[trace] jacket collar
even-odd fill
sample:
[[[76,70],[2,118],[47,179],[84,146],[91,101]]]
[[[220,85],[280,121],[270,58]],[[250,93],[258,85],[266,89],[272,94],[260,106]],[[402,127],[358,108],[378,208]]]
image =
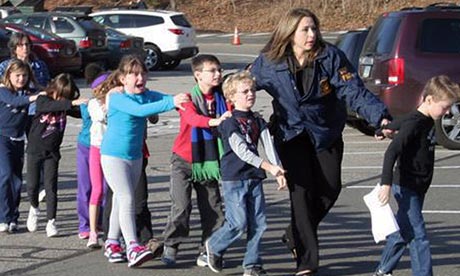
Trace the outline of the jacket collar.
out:
[[[273,66],[276,71],[282,71],[289,70],[289,68],[287,60],[285,58],[283,61],[276,63],[269,61],[264,55],[264,59],[268,61]],[[321,53],[315,58],[315,62],[326,58],[331,49],[330,46],[330,44],[326,42],[325,45],[325,47]]]

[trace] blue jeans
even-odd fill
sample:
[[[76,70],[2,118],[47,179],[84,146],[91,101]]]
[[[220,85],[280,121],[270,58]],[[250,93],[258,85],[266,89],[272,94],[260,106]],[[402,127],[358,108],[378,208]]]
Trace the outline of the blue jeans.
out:
[[[19,216],[19,208],[22,183],[22,172],[24,161],[24,141],[14,141],[7,137],[0,135],[0,223],[17,223]]]
[[[244,232],[247,231],[247,242],[245,255],[243,263],[243,268],[249,268],[263,265],[259,253],[259,248],[262,236],[266,229],[265,202],[262,181],[258,179],[250,179],[252,180],[232,181],[223,181],[222,184],[223,195],[225,204],[225,216],[226,220],[223,226],[214,232],[208,240],[208,245],[213,253],[218,256],[222,256],[230,245],[241,237]]]
[[[412,275],[417,276],[433,276],[431,259],[430,244],[426,232],[424,218],[423,220],[422,209],[425,195],[421,195],[410,189],[397,185],[392,185],[392,191],[399,207],[396,215],[396,219],[401,230],[387,236],[387,242],[382,254],[381,261],[378,268],[381,272],[390,273],[396,268],[397,264],[402,256],[407,245],[409,245],[411,259]]]

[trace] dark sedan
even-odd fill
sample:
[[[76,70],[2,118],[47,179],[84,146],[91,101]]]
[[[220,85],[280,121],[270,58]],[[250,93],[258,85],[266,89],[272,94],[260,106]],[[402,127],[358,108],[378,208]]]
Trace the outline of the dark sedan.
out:
[[[30,26],[19,24],[6,23],[0,25],[0,29],[10,32],[18,32],[25,33],[30,39],[32,43],[32,51],[36,54],[38,58],[44,61],[47,65],[52,76],[63,72],[76,72],[80,70],[82,63],[81,55],[76,46],[74,41],[65,39],[41,29]]]
[[[144,42],[143,38],[127,35],[107,26],[106,33],[108,42],[108,46],[110,54],[108,60],[107,64],[109,68],[116,68],[119,62],[124,55],[130,54],[134,54],[140,56],[143,60],[146,54],[143,47]]]

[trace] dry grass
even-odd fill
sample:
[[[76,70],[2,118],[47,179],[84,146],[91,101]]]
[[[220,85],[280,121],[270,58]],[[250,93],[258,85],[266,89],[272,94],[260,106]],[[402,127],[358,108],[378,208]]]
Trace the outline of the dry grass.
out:
[[[231,32],[236,25],[242,32],[264,32],[271,31],[282,15],[290,9],[296,7],[306,7],[316,13],[320,20],[323,30],[342,30],[360,28],[370,26],[381,13],[400,9],[404,7],[416,6],[423,7],[437,1],[433,0],[176,0],[178,10],[184,12],[197,30]],[[94,2],[88,0],[61,0],[59,5],[87,5]],[[120,4],[124,5],[128,4],[129,0],[103,0],[97,2],[99,6]],[[150,0],[146,3],[155,3],[166,7],[168,0]],[[56,1],[47,0],[44,6],[50,9],[56,5]],[[458,1],[443,1],[446,2],[455,3]]]

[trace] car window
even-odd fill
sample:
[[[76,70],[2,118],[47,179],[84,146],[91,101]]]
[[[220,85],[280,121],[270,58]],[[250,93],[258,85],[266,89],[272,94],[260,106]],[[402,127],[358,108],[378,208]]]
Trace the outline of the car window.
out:
[[[363,55],[374,54],[381,54],[390,53],[393,48],[394,41],[397,34],[401,19],[396,17],[390,17],[382,16],[376,23],[369,34],[367,39],[362,53]]]
[[[134,27],[144,27],[162,24],[164,23],[164,19],[162,17],[154,16],[136,15],[132,17],[134,23]]]
[[[72,33],[75,29],[73,25],[71,24],[67,18],[57,17],[53,17],[52,20],[55,26],[55,33],[59,34],[66,33]]]
[[[7,23],[13,23],[20,24],[26,21],[26,18],[22,17],[8,17],[2,20]]]
[[[422,22],[422,26],[420,34],[419,42],[419,46],[420,50],[424,52],[445,53],[460,53],[460,19],[427,19]]]
[[[32,26],[38,28],[42,28],[43,26],[43,24],[46,18],[44,17],[29,17],[27,20],[27,25]]]
[[[188,28],[192,27],[191,25],[185,17],[184,15],[175,15],[171,17],[171,19],[175,25],[181,26],[184,27],[188,27]]]

